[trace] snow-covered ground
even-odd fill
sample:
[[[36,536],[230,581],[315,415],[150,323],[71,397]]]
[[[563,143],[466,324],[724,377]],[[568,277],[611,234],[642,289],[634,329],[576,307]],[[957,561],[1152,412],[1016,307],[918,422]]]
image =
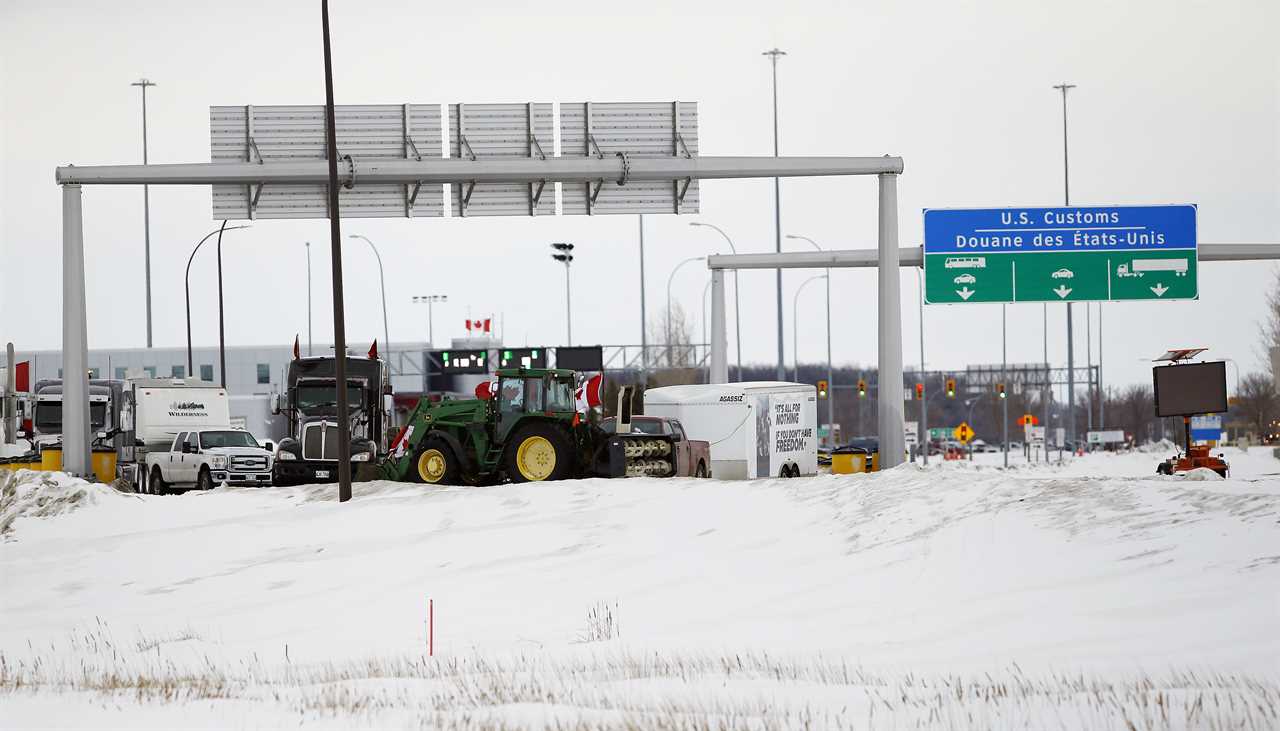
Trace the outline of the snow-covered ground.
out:
[[[334,486],[218,490],[175,496],[126,495],[66,478],[0,472],[0,590],[0,727],[59,726],[201,727],[358,726],[629,728],[933,728],[1117,728],[1280,727],[1280,464],[1266,448],[1227,451],[1232,478],[1154,476],[1162,452],[1088,456],[1046,466],[986,453],[971,463],[939,462],[873,474],[746,482],[640,479],[441,489],[392,483],[357,483],[353,502],[337,505]],[[426,659],[428,599],[435,603],[434,658]]]

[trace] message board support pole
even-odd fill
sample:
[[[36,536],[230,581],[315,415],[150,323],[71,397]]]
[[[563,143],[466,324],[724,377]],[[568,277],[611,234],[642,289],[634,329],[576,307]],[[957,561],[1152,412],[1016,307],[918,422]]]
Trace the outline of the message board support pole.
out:
[[[721,384],[728,383],[727,350],[727,330],[725,316],[724,269],[712,269],[711,274],[711,303],[712,307],[711,328],[711,357],[709,379],[710,383]]]
[[[881,470],[895,467],[903,463],[905,450],[900,288],[896,174],[883,173],[878,176],[879,186],[878,275],[878,366],[879,382],[878,405],[878,424]]]

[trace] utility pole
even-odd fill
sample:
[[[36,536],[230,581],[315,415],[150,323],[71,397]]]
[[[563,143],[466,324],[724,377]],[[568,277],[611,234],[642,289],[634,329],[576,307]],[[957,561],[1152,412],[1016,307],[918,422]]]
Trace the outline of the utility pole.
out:
[[[550,245],[558,252],[551,255],[553,259],[564,264],[566,281],[566,312],[567,340],[566,345],[572,346],[571,312],[570,277],[570,265],[574,258],[571,252],[574,248],[574,244],[564,243],[554,243]]]
[[[1067,438],[1074,448],[1076,440],[1074,389],[1075,384],[1073,338],[1072,304],[1067,302],[1067,368],[1068,372],[1067,409],[1068,422],[1067,427]],[[1067,106],[1067,92],[1077,85],[1063,83],[1052,87],[1061,91],[1063,116],[1063,149],[1064,171],[1064,205],[1070,206]]]
[[[782,274],[780,268],[776,270],[777,347],[776,377],[779,382],[785,380],[785,362],[783,320]],[[786,55],[786,52],[774,48],[761,54],[770,57],[772,69],[774,158],[779,156],[778,111],[777,96],[777,63],[780,56]],[[780,192],[780,178],[775,177],[775,224],[776,252],[781,253]]]
[[[927,401],[930,391],[927,381],[928,376],[925,367],[925,341],[923,311],[923,290],[922,275],[923,267],[916,270],[918,283],[919,305],[920,363],[921,378],[925,385],[925,396],[921,403],[921,421],[919,425],[917,434],[918,444],[923,444],[922,461],[923,466],[928,466],[930,440],[929,435]]]
[[[334,327],[335,373],[339,435],[338,454],[339,502],[349,501],[352,495],[351,474],[351,443],[348,394],[346,372],[346,355],[339,194],[337,171],[337,154],[328,0],[322,0],[322,22],[324,69],[326,93],[326,154],[328,165],[327,201],[330,224]]]
[[[146,347],[153,348],[152,306],[151,301],[151,268],[149,226],[149,186],[144,185],[144,255],[145,279]],[[148,145],[147,124],[146,89],[157,84],[143,77],[138,81],[130,84],[141,88],[142,117],[143,165],[148,164]]]

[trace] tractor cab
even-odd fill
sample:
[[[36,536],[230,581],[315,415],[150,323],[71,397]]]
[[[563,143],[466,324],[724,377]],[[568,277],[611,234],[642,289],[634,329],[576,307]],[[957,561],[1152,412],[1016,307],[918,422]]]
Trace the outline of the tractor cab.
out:
[[[554,419],[571,419],[576,410],[575,399],[576,377],[573,371],[538,369],[498,370],[498,384],[495,402],[494,437],[503,443],[512,429],[530,415],[539,415]]]

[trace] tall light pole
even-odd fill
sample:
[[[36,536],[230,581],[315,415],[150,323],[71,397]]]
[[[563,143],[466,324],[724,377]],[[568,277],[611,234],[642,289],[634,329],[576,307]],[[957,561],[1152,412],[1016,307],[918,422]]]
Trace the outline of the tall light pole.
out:
[[[734,278],[735,331],[736,353],[736,363],[738,371],[738,381],[743,381],[742,367],[741,333],[739,272],[736,268],[733,272]],[[690,222],[690,226],[711,228],[716,231],[724,238],[732,253],[737,254],[735,245],[729,236],[720,228],[713,224],[698,222]]]
[[[668,367],[673,367],[672,330],[672,285],[674,277],[681,267],[689,263],[696,261],[706,261],[706,256],[692,257],[683,260],[676,265],[669,276],[667,286],[667,311],[665,320],[666,346]]]
[[[144,255],[145,277],[146,348],[152,348],[153,342],[151,291],[151,269],[149,227],[149,186],[144,185]],[[143,157],[143,165],[148,164],[148,147],[146,93],[147,88],[157,84],[143,77],[138,81],[130,84],[141,88]]]
[[[195,255],[204,243],[215,235],[220,235],[222,231],[248,228],[248,225],[242,225],[227,227],[224,219],[220,228],[212,231],[203,238],[192,250],[186,267],[185,284],[186,316],[187,352],[187,373],[190,378],[193,373],[193,358],[189,280],[190,267]],[[221,316],[221,305],[220,307],[220,318]]]
[[[827,373],[828,388],[827,407],[827,420],[830,439],[834,448],[834,397],[835,391],[831,389],[834,384],[832,356],[831,303],[831,273],[829,267],[825,272],[827,278],[826,283],[826,317]],[[814,241],[808,237],[791,234],[787,238],[805,241],[821,252],[821,247]]]
[[[785,380],[783,318],[782,276],[780,267],[776,271],[777,346],[777,358],[776,371],[777,381]],[[787,54],[776,47],[762,54],[770,57],[772,69],[773,128],[774,156],[779,157],[778,107],[777,100],[777,63],[780,56]],[[780,178],[775,178],[775,226],[776,252],[781,253],[780,192]]]
[[[349,238],[364,240],[370,247],[375,255],[379,267],[380,281],[380,286],[384,325],[384,347],[389,363],[390,355],[390,348],[385,286],[385,279],[383,267],[379,252],[373,242],[363,235],[351,234]]]
[[[1068,377],[1067,408],[1068,422],[1067,429],[1068,439],[1072,444],[1074,449],[1076,438],[1075,422],[1073,329],[1072,304],[1067,302],[1067,361]],[[1067,91],[1077,85],[1063,83],[1052,87],[1061,91],[1063,116],[1063,149],[1064,171],[1064,205],[1070,206],[1067,107]]]
[[[574,244],[557,242],[550,245],[557,253],[552,254],[553,259],[564,264],[566,281],[566,307],[567,345],[572,346],[571,307],[570,284],[570,265],[574,258],[571,252],[574,248]]]
[[[647,383],[647,374],[649,367],[647,344],[648,335],[647,328],[644,252],[644,214],[638,215],[639,223],[639,244],[640,306],[642,379]]]
[[[798,298],[805,285],[813,281],[821,279],[829,279],[827,275],[818,275],[805,279],[797,289],[793,297],[793,381],[798,382]]]
[[[439,302],[443,303],[447,301],[447,295],[421,295],[412,297],[412,301],[417,304],[426,304],[428,307],[428,322],[429,328],[428,337],[428,341],[433,349],[435,346],[433,328],[433,304]]]
[[[312,347],[312,310],[311,277],[310,242],[305,242],[307,268],[307,313],[308,335],[308,357],[313,356]]]

